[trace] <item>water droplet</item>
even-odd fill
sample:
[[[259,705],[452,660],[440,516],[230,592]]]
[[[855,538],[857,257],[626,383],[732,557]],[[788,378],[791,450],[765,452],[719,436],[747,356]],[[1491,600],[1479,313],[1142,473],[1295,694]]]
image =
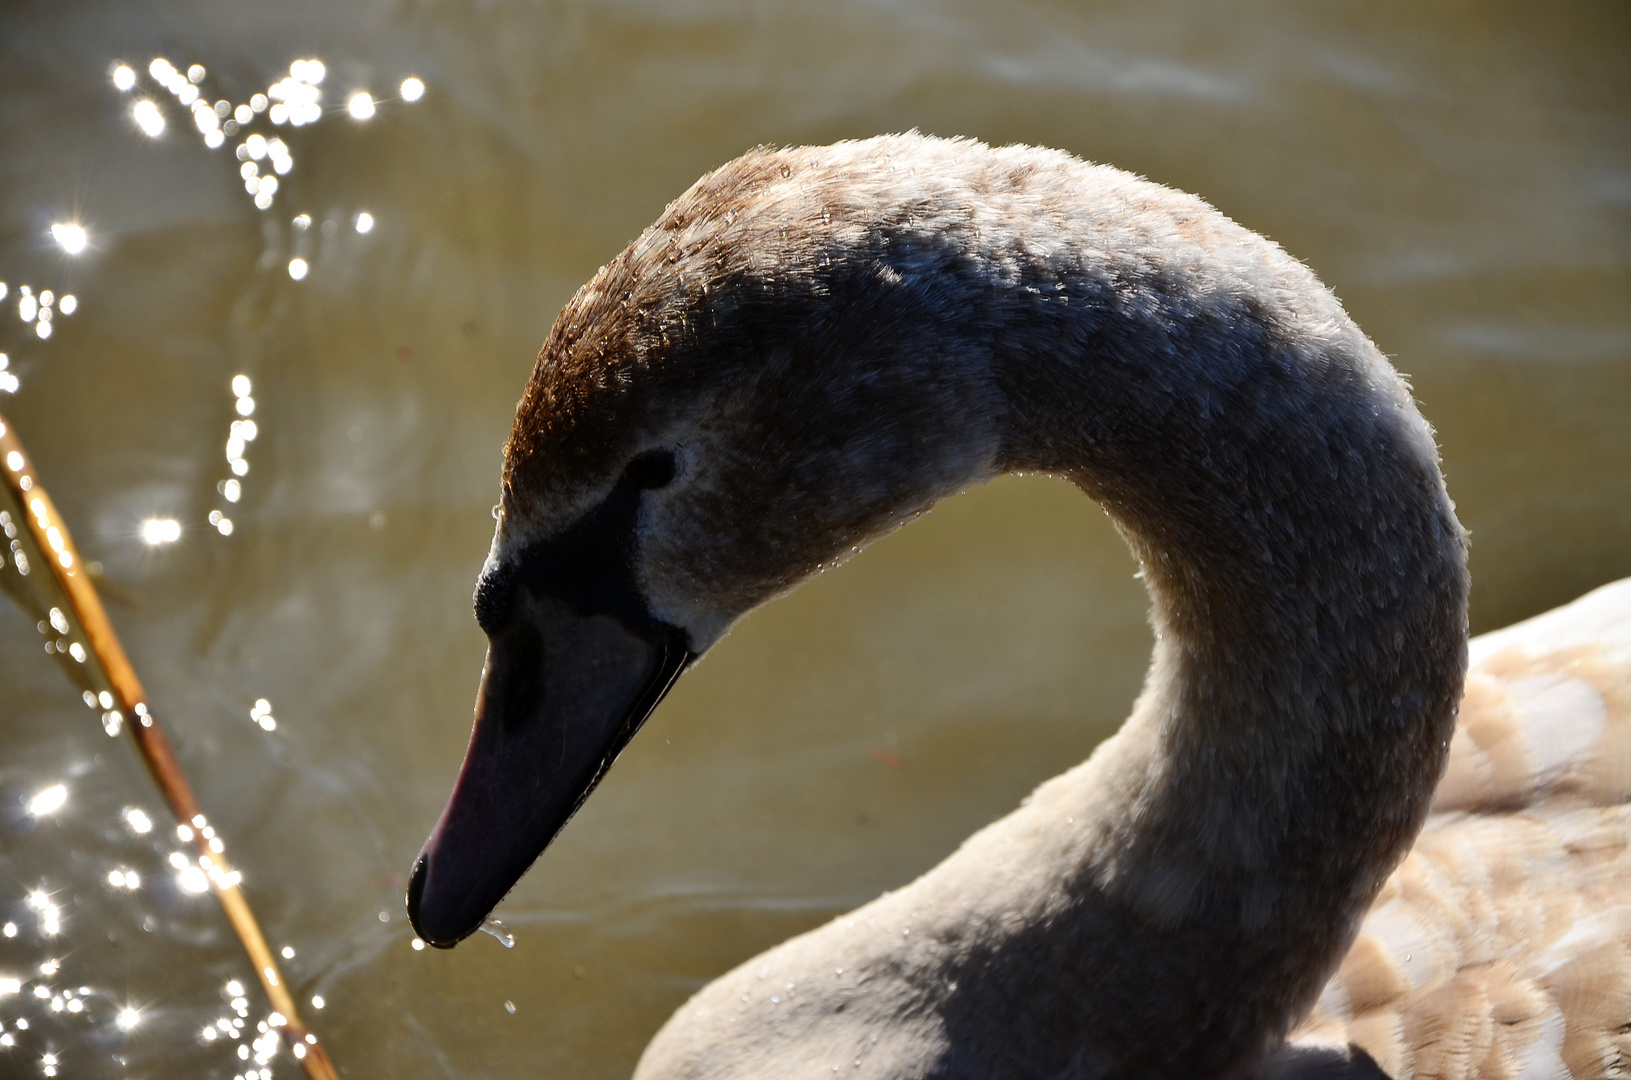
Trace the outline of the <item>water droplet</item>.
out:
[[[499,919],[489,917],[480,927],[480,931],[491,936],[507,949],[513,949],[516,940]]]

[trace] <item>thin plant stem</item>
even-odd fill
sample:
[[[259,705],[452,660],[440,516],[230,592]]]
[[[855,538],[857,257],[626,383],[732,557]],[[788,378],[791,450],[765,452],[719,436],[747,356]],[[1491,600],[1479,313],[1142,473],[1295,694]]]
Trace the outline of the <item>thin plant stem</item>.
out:
[[[87,568],[12,427],[0,415],[0,476],[21,509],[21,518],[56,583],[102,672],[140,755],[176,819],[191,829],[193,844],[222,909],[247,954],[274,1010],[283,1017],[283,1035],[311,1080],[338,1080],[333,1063],[303,1021],[258,923],[222,850],[215,850],[202,830],[208,824],[159,724],[148,706],[146,693],[106,613]],[[218,834],[212,842],[222,845]]]

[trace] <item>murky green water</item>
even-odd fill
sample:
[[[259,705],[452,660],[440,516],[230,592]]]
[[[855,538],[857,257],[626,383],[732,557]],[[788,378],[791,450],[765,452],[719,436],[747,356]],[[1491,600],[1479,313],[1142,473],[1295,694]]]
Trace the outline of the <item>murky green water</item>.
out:
[[[686,994],[744,957],[912,877],[1113,729],[1137,691],[1149,642],[1133,565],[1100,512],[1061,483],[1009,478],[962,498],[747,621],[679,686],[574,823],[499,911],[519,941],[512,952],[481,936],[447,954],[412,950],[401,902],[404,873],[445,799],[463,750],[483,646],[468,601],[490,532],[500,447],[535,352],[563,300],[698,174],[756,143],[821,142],[903,128],[1056,145],[1199,193],[1308,261],[1405,372],[1440,433],[1452,492],[1473,535],[1475,630],[1498,626],[1631,571],[1631,18],[1621,2],[1427,7],[1292,4],[580,3],[223,4],[151,2],[10,5],[0,16],[0,342],[18,389],[0,397],[86,552],[114,581],[111,609],[206,808],[230,841],[272,942],[297,950],[287,972],[346,1077],[618,1077]],[[48,657],[31,618],[0,607],[0,922],[0,975],[31,981],[0,999],[0,1074],[34,1076],[53,1052],[65,1076],[235,1076],[233,1040],[202,1041],[228,979],[250,975],[211,900],[178,891],[164,858],[175,844],[130,833],[120,815],[160,805],[127,744],[109,740]],[[230,137],[216,151],[148,64],[204,65],[204,98],[244,104],[308,56],[326,63],[319,123],[245,128],[283,139],[292,161],[266,211],[255,209]],[[237,373],[252,379],[256,433],[234,478],[227,446]],[[49,340],[20,318],[21,284],[58,299]],[[31,988],[45,983],[92,990],[81,1013],[55,1012]],[[90,231],[87,251],[68,257],[48,229],[75,219]],[[168,127],[149,139],[131,117],[136,99],[156,101]],[[36,821],[24,802],[61,781],[68,804]],[[36,888],[61,907],[61,932],[41,934]],[[144,544],[143,521],[179,521],[178,542]],[[345,113],[356,89],[380,99],[367,122]],[[131,64],[139,84],[121,93],[108,75],[115,59]],[[127,1035],[111,1019],[127,1003],[144,1011]],[[129,867],[142,887],[112,889],[107,871]],[[428,86],[417,103],[396,99],[410,74]],[[264,697],[278,724],[268,733],[249,714]]]

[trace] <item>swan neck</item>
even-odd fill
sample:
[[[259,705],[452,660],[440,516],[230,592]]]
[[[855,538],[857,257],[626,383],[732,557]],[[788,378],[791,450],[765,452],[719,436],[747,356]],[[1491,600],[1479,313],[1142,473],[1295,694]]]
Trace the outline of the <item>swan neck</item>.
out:
[[[1139,978],[1168,979],[1162,1015],[1123,1022],[1216,1028],[1214,1067],[1227,1071],[1271,1049],[1331,975],[1380,885],[1418,833],[1443,768],[1465,671],[1466,589],[1464,540],[1440,476],[1432,437],[1398,376],[1310,274],[1302,291],[1206,297],[1204,286],[1178,275],[1140,303],[1109,303],[1089,331],[1035,336],[999,360],[997,377],[1009,409],[1003,466],[1065,473],[1106,508],[1135,552],[1151,595],[1157,647],[1133,718],[1086,765],[1043,789],[1037,798],[1075,823],[1082,841],[1059,856],[1060,887],[1079,898],[1082,928],[1115,926],[1115,953]],[[1181,942],[1188,962],[1170,963]]]

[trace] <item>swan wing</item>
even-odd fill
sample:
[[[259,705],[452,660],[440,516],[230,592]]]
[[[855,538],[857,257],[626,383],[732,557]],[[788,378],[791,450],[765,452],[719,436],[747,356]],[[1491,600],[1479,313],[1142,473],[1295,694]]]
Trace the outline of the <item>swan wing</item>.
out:
[[[1631,578],[1595,590],[1575,602],[1471,642],[1469,677],[1447,768],[1423,834],[1378,895],[1350,951],[1311,1015],[1292,1036],[1292,1049],[1357,1047],[1394,1078],[1466,1078],[1470,1080],[1583,1080],[1631,1074]]]

